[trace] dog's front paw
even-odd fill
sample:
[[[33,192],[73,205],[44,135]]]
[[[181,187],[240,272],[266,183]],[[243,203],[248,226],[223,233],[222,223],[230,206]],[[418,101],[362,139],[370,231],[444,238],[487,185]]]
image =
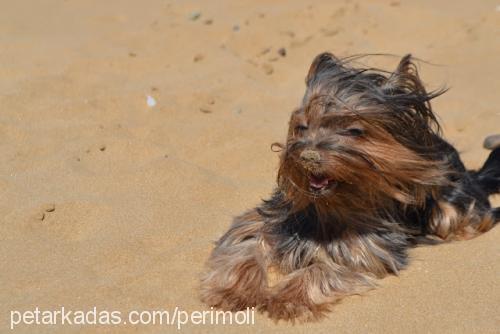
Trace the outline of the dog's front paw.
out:
[[[238,311],[243,310],[247,308],[256,306],[259,302],[259,297],[254,294],[244,293],[241,291],[229,289],[206,289],[201,291],[201,300],[208,305],[217,308],[228,311]]]
[[[268,313],[269,317],[276,321],[282,320],[294,322],[296,321],[301,322],[316,321],[324,317],[326,312],[328,311],[328,304],[315,304],[306,296],[298,294],[287,295],[277,294],[268,298],[267,298],[264,305],[259,309]]]
[[[237,311],[245,309],[249,307],[256,307],[262,303],[266,289],[266,275],[261,263],[254,258],[238,258],[234,257],[228,259],[214,270],[208,272],[201,281],[201,300],[210,306],[231,311]]]

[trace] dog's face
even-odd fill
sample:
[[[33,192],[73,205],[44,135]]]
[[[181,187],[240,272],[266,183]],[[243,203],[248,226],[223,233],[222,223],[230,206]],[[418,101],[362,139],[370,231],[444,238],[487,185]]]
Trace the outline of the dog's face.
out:
[[[302,207],[312,202],[328,205],[332,204],[366,208],[379,207],[389,199],[408,204],[424,200],[426,189],[443,181],[440,162],[432,148],[438,125],[430,107],[429,100],[436,95],[425,92],[409,56],[403,59],[395,72],[385,75],[379,71],[356,69],[329,54],[322,54],[314,60],[306,80],[307,88],[302,106],[292,113],[287,141],[283,148],[278,180],[281,187],[295,205]]]

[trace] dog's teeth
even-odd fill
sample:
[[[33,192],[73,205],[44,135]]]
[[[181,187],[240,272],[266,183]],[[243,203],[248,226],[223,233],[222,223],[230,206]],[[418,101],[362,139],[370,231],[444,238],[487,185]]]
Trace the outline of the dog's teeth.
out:
[[[330,181],[329,179],[325,177],[321,177],[311,176],[309,179],[309,184],[312,190],[321,190],[328,186]]]

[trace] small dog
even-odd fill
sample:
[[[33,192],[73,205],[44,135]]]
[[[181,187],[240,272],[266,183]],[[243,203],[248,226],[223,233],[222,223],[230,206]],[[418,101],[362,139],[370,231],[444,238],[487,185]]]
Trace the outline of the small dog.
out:
[[[315,58],[306,77],[306,92],[301,106],[292,113],[286,145],[273,144],[282,151],[275,192],[270,199],[235,219],[231,227],[218,241],[208,262],[208,269],[202,278],[201,298],[208,305],[232,311],[255,307],[277,320],[314,320],[322,317],[331,305],[346,295],[359,293],[375,285],[374,279],[397,273],[408,264],[408,248],[420,243],[434,244],[446,241],[470,239],[492,228],[500,219],[500,208],[492,209],[487,196],[500,192],[500,147],[494,147],[483,167],[477,171],[467,170],[454,147],[441,137],[439,124],[429,101],[445,91],[426,92],[411,55],[404,56],[394,72],[352,67],[354,57],[340,59],[329,53],[323,53]]]

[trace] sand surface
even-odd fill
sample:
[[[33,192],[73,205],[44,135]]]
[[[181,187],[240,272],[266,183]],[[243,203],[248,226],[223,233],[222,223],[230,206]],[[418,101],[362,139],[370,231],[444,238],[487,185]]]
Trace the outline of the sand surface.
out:
[[[444,125],[445,136],[462,151],[465,164],[477,169],[488,155],[481,145],[485,135],[500,132],[500,10],[498,1],[312,1],[173,1],[2,1],[0,13],[0,157],[0,332],[7,332],[10,310],[54,309],[63,306],[74,309],[166,309],[207,310],[197,297],[198,276],[214,242],[226,230],[233,216],[265,199],[273,188],[278,156],[269,149],[272,142],[284,140],[289,113],[300,101],[304,88],[303,78],[314,55],[327,50],[341,56],[357,53],[413,54],[436,65],[422,64],[421,73],[430,89],[446,84],[452,89],[433,103]],[[257,314],[254,326],[184,326],[184,332],[283,333],[499,333],[500,228],[471,241],[414,249],[410,267],[399,276],[382,280],[379,288],[361,297],[347,298],[322,322],[304,325],[275,324],[264,316]],[[16,332],[57,333],[80,332],[178,332],[173,328],[153,326],[87,327],[19,326]],[[392,69],[398,58],[375,57],[368,61]],[[156,106],[147,106],[147,94],[156,100]],[[284,57],[277,52],[281,48],[287,49]]]

